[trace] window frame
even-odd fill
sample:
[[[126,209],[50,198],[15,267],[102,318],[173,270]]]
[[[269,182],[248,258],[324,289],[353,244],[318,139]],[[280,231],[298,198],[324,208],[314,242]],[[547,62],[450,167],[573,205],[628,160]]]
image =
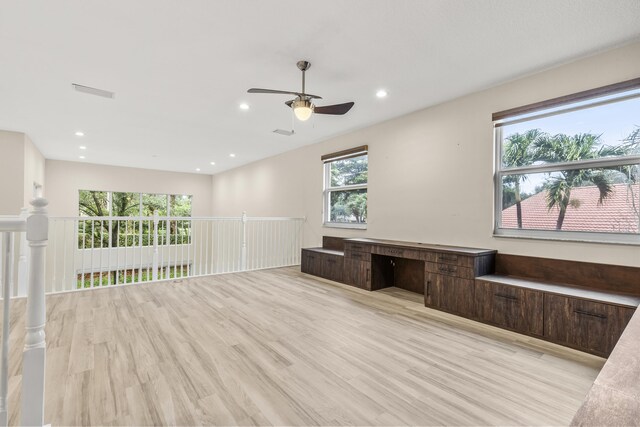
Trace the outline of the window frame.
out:
[[[494,187],[493,237],[597,243],[604,243],[640,246],[640,233],[625,233],[580,231],[546,230],[501,228],[502,218],[503,177],[508,175],[542,173],[581,169],[613,167],[640,164],[640,154],[556,163],[510,167],[503,167],[503,129],[505,125],[518,123],[604,105],[640,97],[640,78],[610,85],[499,112],[492,115],[494,135]],[[624,94],[631,91],[637,92],[633,94]]]
[[[105,218],[105,221],[109,221],[111,228],[111,222],[116,221],[121,221],[125,218],[133,218],[138,221],[153,221],[155,215],[143,215],[143,196],[147,195],[158,196],[166,196],[166,215],[159,215],[160,218],[159,223],[164,223],[164,227],[168,230],[171,222],[175,222],[182,221],[189,222],[189,228],[192,228],[193,212],[193,194],[157,193],[130,191],[94,190],[78,189],[78,226],[81,221],[92,221],[92,218]],[[80,196],[81,192],[95,192],[106,193],[106,198],[108,209],[108,214],[102,217],[90,216],[83,216],[80,211]],[[124,216],[113,216],[113,193],[129,193],[138,195],[138,211],[136,215]],[[191,204],[191,211],[190,215],[185,217],[177,216],[173,216],[171,210],[171,196],[175,196],[179,197],[188,196]],[[158,246],[175,246],[183,244],[190,244],[189,242],[185,243],[171,243],[171,238],[165,238],[163,242],[158,244]],[[146,247],[151,245],[142,245]]]
[[[323,202],[322,223],[323,227],[338,228],[359,229],[363,230],[367,228],[368,223],[343,223],[330,221],[330,196],[332,192],[359,190],[366,190],[367,194],[367,215],[368,213],[368,181],[364,184],[355,184],[335,187],[331,185],[331,164],[336,161],[357,157],[367,156],[367,171],[368,173],[369,160],[368,146],[367,145],[321,156],[323,163]]]

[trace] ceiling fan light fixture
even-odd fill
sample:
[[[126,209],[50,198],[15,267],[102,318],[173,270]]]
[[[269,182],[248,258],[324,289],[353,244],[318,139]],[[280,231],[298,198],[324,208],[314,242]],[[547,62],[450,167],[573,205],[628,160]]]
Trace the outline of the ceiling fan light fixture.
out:
[[[296,118],[301,121],[305,121],[309,119],[313,113],[314,105],[308,100],[303,100],[299,99],[299,100],[294,101],[292,106],[295,114]]]

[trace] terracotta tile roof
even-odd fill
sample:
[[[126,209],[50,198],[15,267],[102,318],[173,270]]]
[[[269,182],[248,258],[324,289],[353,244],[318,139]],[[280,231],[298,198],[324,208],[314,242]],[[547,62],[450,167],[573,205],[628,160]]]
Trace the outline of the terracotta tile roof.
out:
[[[611,195],[599,204],[599,192],[596,186],[579,187],[572,189],[569,208],[566,213],[562,228],[565,231],[584,231],[638,233],[640,219],[638,213],[640,209],[640,184],[635,184],[630,187],[625,184],[615,184]],[[556,206],[550,210],[547,207],[546,190],[521,201],[523,229],[534,229],[555,230],[559,210]],[[516,206],[514,205],[502,211],[502,228],[517,228]],[[635,197],[635,209],[633,202]]]

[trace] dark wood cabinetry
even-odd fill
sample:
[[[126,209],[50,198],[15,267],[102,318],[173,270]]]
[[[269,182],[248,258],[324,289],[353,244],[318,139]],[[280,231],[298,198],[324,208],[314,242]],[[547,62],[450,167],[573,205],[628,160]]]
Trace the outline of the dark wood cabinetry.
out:
[[[425,273],[426,282],[425,285],[425,306],[461,315],[467,317],[474,317],[475,312],[474,297],[474,281],[462,278],[443,275],[427,271]]]
[[[609,355],[640,302],[640,269],[634,268],[508,255],[496,255],[496,251],[490,250],[373,239],[342,239],[334,237],[324,237],[323,248],[302,249],[302,268],[303,272],[371,291],[393,286],[423,294],[425,306],[554,342],[605,357]],[[554,278],[561,283],[553,283]]]
[[[321,276],[322,264],[322,255],[317,252],[303,249],[301,259],[301,271],[308,274],[317,276]]]
[[[366,290],[371,290],[371,263],[369,262],[362,261],[352,258],[345,258],[345,283]]]
[[[475,291],[476,313],[479,320],[519,332],[533,335],[542,336],[544,332],[543,325],[543,292],[494,283],[481,280],[475,280]]]
[[[634,312],[634,308],[596,302],[576,298],[547,294],[545,298],[545,336],[554,341],[576,348],[606,357],[610,354]]]
[[[345,283],[366,290],[372,290],[371,285],[371,249],[370,245],[356,244],[346,241],[344,257],[345,255],[344,273]]]
[[[344,272],[344,258],[340,252],[332,250],[322,249],[302,249],[301,270],[302,272],[342,283]]]

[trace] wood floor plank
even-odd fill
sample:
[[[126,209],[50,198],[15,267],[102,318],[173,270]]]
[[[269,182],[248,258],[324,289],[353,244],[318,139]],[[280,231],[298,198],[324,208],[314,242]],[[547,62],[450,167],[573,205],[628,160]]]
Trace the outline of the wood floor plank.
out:
[[[604,359],[425,308],[421,296],[394,287],[371,293],[303,274],[296,268],[283,268],[52,295],[47,297],[47,365],[45,421],[54,425],[508,425],[567,425],[604,363]],[[10,425],[18,425],[22,346],[24,334],[24,300],[14,300],[11,314],[10,391]]]

